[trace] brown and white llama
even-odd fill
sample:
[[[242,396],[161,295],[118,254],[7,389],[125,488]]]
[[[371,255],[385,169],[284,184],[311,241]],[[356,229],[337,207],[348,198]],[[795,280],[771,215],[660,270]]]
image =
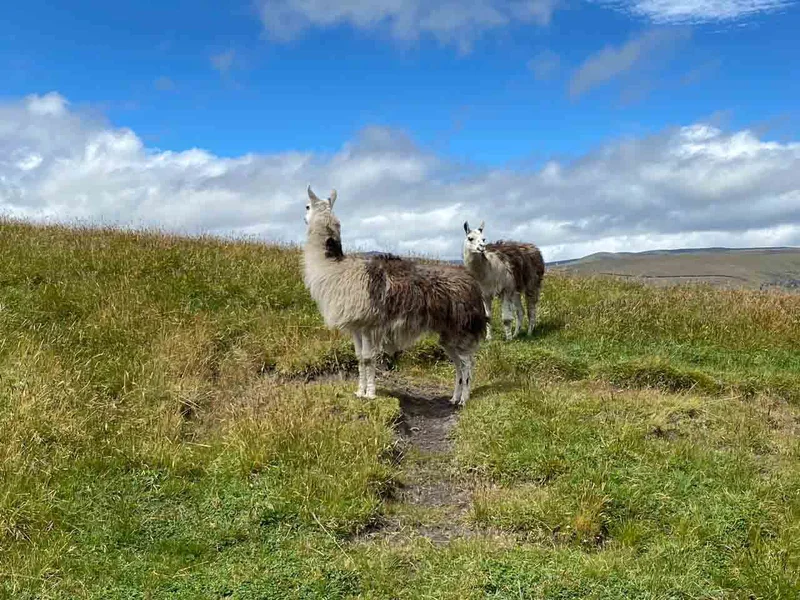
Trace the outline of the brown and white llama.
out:
[[[380,349],[399,351],[409,347],[425,332],[438,333],[443,348],[455,366],[455,384],[452,399],[453,404],[465,405],[470,395],[474,358],[481,340],[485,334],[487,320],[480,286],[465,268],[455,265],[426,264],[388,254],[368,256],[345,255],[342,250],[340,224],[332,209],[337,197],[335,189],[327,200],[319,199],[308,186],[309,201],[306,206],[307,240],[304,247],[304,280],[328,327],[340,329],[352,335],[359,368],[358,397],[375,398],[375,362]]]
[[[506,339],[511,339],[517,335],[522,328],[524,317],[521,295],[525,294],[528,314],[528,335],[534,331],[536,320],[536,307],[538,302],[545,269],[544,261],[540,251],[534,244],[500,240],[496,242],[487,244],[484,235],[484,222],[476,229],[470,229],[468,222],[463,223],[466,236],[463,246],[463,264],[478,281],[482,289],[485,308],[488,320],[487,327],[487,338],[491,338],[491,313],[494,296],[501,296],[502,318]]]

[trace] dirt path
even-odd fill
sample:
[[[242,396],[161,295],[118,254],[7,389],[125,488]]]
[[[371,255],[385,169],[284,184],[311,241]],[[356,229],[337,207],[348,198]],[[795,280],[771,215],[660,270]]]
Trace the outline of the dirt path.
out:
[[[372,527],[356,536],[352,541],[361,542],[384,540],[395,541],[399,538],[423,537],[435,544],[444,544],[455,538],[486,534],[467,521],[472,504],[473,487],[469,481],[458,473],[453,463],[453,442],[451,435],[458,421],[460,409],[450,403],[451,388],[443,384],[431,384],[409,380],[390,370],[380,370],[378,382],[378,395],[397,397],[401,414],[395,425],[399,440],[398,449],[395,459],[402,469],[392,496],[385,500],[384,513]],[[339,373],[315,377],[308,382],[355,380],[352,374]]]
[[[395,496],[387,501],[385,515],[377,527],[367,533],[365,537],[406,535],[426,537],[434,543],[445,543],[451,539],[472,534],[472,529],[465,521],[472,504],[472,487],[458,475],[452,463],[453,441],[450,437],[459,417],[459,409],[450,404],[450,389],[442,386],[412,383],[392,373],[381,373],[380,393],[398,398],[401,415],[396,427],[401,443],[401,458],[402,472]]]
[[[406,484],[403,490],[403,498],[406,502],[428,506],[455,506],[463,503],[464,490],[460,490],[446,472],[450,466],[453,443],[449,436],[457,422],[458,417],[457,410],[449,403],[449,398],[436,394],[430,395],[411,389],[397,390],[392,394],[400,400],[401,420],[398,426],[398,433],[408,449],[405,476]]]

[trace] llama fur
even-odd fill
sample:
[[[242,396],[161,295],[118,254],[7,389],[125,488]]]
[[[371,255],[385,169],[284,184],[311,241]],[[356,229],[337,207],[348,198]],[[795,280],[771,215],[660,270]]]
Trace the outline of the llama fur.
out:
[[[487,244],[484,235],[484,222],[476,229],[470,229],[468,222],[464,222],[464,228],[466,235],[463,246],[463,259],[465,267],[478,281],[483,293],[483,300],[487,317],[487,338],[491,338],[491,315],[493,299],[498,295],[501,299],[502,318],[506,339],[511,339],[518,335],[523,325],[524,313],[521,296],[525,295],[528,315],[528,335],[534,331],[536,320],[536,310],[545,270],[544,260],[539,249],[533,244],[502,240]]]
[[[307,236],[303,254],[305,284],[321,313],[326,326],[347,332],[352,336],[359,367],[358,397],[375,398],[375,362],[379,351],[398,352],[409,347],[427,332],[436,332],[448,356],[455,365],[455,380],[452,403],[463,405],[469,400],[475,354],[485,333],[487,320],[480,285],[465,268],[457,265],[427,264],[387,254],[369,256],[347,255],[342,251],[340,222],[331,210],[337,197],[335,189],[327,200],[318,199],[309,186],[306,210]]]

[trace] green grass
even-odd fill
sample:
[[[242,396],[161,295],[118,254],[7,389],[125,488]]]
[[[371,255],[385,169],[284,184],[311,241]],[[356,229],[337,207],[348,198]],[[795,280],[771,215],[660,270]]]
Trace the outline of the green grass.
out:
[[[612,280],[546,275],[539,328],[533,338],[486,343],[480,351],[475,396],[455,427],[453,451],[437,459],[436,468],[468,483],[472,491],[465,514],[398,505],[391,499],[412,458],[399,461],[393,424],[400,413],[398,399],[385,395],[370,403],[353,398],[353,383],[329,379],[306,384],[307,377],[354,367],[350,341],[325,328],[301,281],[298,250],[252,243],[170,237],[156,233],[0,224],[0,598],[797,598],[800,585],[800,296],[693,288],[651,288]],[[399,375],[447,388],[452,376],[440,349],[426,338],[400,360]],[[465,532],[448,543],[434,545],[413,522],[438,522]],[[399,532],[365,536],[391,515],[405,525]]]

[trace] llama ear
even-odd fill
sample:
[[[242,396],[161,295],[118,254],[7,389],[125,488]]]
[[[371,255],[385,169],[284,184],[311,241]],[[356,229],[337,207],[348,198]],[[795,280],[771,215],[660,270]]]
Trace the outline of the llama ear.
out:
[[[469,235],[470,230],[468,222],[469,221],[465,221],[464,224],[464,228],[466,235]]]
[[[307,190],[308,196],[312,203],[316,204],[317,203],[321,201],[312,190],[310,185],[309,183]]]
[[[485,222],[483,221],[482,220],[478,228],[478,231],[482,233],[484,229]]]
[[[337,198],[337,192],[334,188],[329,195],[328,201],[329,207],[332,208]]]

